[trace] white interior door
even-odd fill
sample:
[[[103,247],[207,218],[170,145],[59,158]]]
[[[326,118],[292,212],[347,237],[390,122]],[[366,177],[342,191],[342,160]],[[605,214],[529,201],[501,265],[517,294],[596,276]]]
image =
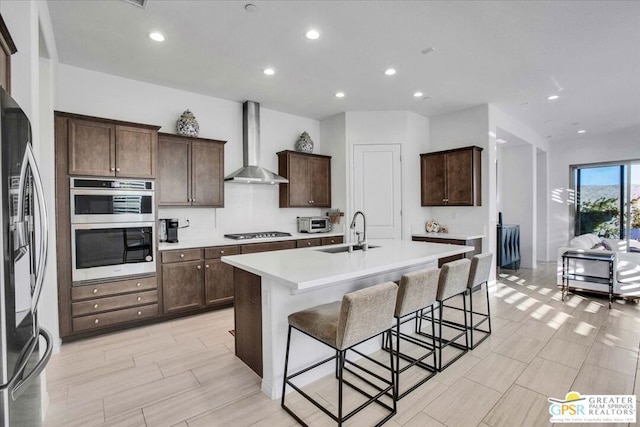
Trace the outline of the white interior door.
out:
[[[367,239],[401,239],[402,234],[401,217],[401,153],[400,144],[369,145],[353,145],[353,213],[359,210],[366,214],[367,224]]]

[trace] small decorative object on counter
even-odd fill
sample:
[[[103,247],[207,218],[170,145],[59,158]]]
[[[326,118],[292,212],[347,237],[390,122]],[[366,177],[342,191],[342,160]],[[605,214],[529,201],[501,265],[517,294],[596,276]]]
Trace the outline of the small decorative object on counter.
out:
[[[326,213],[329,218],[331,223],[334,224],[339,224],[340,222],[340,217],[344,215],[344,213],[340,211],[340,209],[335,208],[337,209],[331,209]]]
[[[176,122],[176,129],[178,134],[180,135],[192,137],[197,137],[199,132],[199,125],[194,115],[187,109]]]
[[[449,231],[449,227],[445,225],[441,225],[440,228],[440,232],[443,233],[448,233]]]
[[[440,231],[440,226],[436,221],[432,220],[431,220],[426,223],[426,227],[425,228],[427,232],[432,232],[436,233]]]
[[[299,152],[308,153],[313,153],[314,144],[308,133],[306,132],[302,132],[299,138],[295,144],[295,150]]]

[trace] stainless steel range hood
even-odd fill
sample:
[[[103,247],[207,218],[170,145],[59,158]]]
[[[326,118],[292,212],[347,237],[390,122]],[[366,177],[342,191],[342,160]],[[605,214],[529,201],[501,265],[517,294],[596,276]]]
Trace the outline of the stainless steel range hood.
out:
[[[287,179],[277,174],[259,166],[260,132],[260,106],[258,102],[246,101],[243,105],[243,167],[225,177],[225,181],[236,183],[261,184],[272,184],[289,183]]]

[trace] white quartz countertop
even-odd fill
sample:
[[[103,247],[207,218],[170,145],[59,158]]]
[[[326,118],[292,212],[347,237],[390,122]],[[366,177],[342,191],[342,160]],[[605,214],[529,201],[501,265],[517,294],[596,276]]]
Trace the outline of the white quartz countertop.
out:
[[[216,246],[223,246],[245,244],[260,243],[317,238],[342,236],[345,234],[341,232],[315,233],[294,233],[290,236],[271,238],[266,238],[239,240],[227,238],[223,236],[217,236],[195,239],[181,239],[176,243],[171,243],[161,242],[158,246],[158,251],[186,249]]]
[[[436,261],[441,258],[473,251],[473,247],[467,246],[399,240],[375,242],[379,247],[363,251],[336,253],[326,253],[321,251],[329,246],[229,256],[222,257],[221,261],[265,278],[271,279],[291,288],[293,292],[307,291],[348,281]],[[328,247],[348,246],[346,245],[333,245]]]
[[[441,233],[425,232],[420,233],[413,233],[411,237],[422,237],[442,239],[463,240],[468,240],[482,238],[486,237],[482,234],[464,233]]]

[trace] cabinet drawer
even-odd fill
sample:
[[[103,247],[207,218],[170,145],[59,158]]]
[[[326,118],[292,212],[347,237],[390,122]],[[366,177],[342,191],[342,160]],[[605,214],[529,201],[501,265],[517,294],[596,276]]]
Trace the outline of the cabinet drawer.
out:
[[[313,238],[311,239],[307,239],[297,240],[296,243],[297,248],[319,246],[323,243],[321,238]]]
[[[296,243],[293,239],[289,241],[276,242],[268,243],[262,243],[250,244],[242,245],[240,250],[242,254],[247,254],[252,253],[272,251],[288,249],[296,249]]]
[[[76,317],[113,310],[127,308],[135,306],[156,303],[158,299],[158,294],[156,289],[151,291],[141,292],[117,296],[95,299],[72,303],[72,316]]]
[[[71,292],[71,296],[73,301],[99,297],[116,295],[119,294],[152,289],[157,289],[157,280],[155,276],[115,282],[102,283],[94,285],[89,285],[72,287]]]
[[[186,261],[191,261],[198,260],[202,259],[202,253],[201,249],[187,249],[183,250],[178,250],[166,251],[162,252],[162,263],[166,263]]]
[[[343,243],[343,236],[337,236],[333,237],[323,237],[322,240],[322,245],[326,245],[339,244]]]
[[[217,246],[213,247],[205,248],[205,258],[208,259],[219,258],[223,256],[232,255],[236,255],[240,253],[240,250],[238,246]]]
[[[149,305],[136,307],[112,311],[94,315],[79,317],[73,319],[73,332],[80,332],[93,329],[97,329],[118,324],[154,317],[158,314],[158,304],[151,304]]]

